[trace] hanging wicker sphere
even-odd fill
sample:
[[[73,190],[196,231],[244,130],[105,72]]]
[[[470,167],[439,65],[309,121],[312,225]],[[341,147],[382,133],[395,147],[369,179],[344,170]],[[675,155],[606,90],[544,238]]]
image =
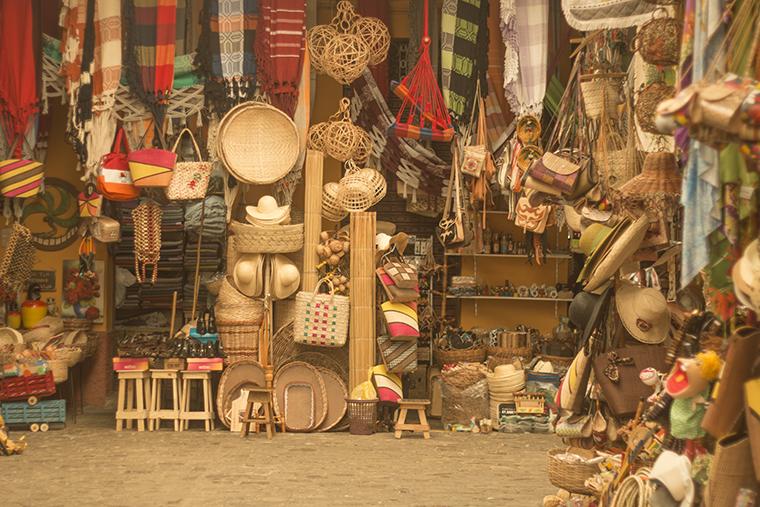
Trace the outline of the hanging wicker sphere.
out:
[[[353,25],[351,31],[365,42],[369,48],[370,52],[369,65],[376,65],[384,61],[387,57],[390,44],[390,36],[388,28],[380,19],[373,17],[360,17]]]
[[[316,25],[307,31],[307,47],[309,51],[311,65],[319,72],[325,72],[323,57],[326,44],[339,33],[332,25]]]
[[[387,192],[387,182],[383,175],[377,170],[373,168],[364,168],[359,170],[358,174],[366,179],[368,186],[373,190],[372,201],[372,206],[373,206],[380,202],[385,196]]]
[[[356,126],[361,132],[361,138],[352,158],[358,164],[363,165],[368,161],[373,149],[374,143],[369,133],[360,127]]]
[[[331,121],[322,136],[323,142],[324,152],[334,159],[341,161],[346,161],[352,157],[362,141],[362,136],[361,129],[357,127],[349,120]]]
[[[656,81],[647,85],[638,93],[638,97],[635,106],[635,112],[640,128],[645,132],[653,134],[662,135],[656,125],[656,109],[660,102],[675,96],[675,88],[668,85],[661,81]]]
[[[324,140],[325,132],[329,126],[330,122],[321,122],[313,125],[308,129],[307,146],[310,149],[324,152]]]
[[[339,222],[349,214],[341,205],[338,199],[339,185],[337,182],[328,182],[323,186],[322,205],[322,216],[326,219],[335,222]]]
[[[322,63],[326,73],[342,84],[349,84],[359,77],[367,66],[369,62],[370,52],[369,46],[358,36],[348,33],[338,34],[328,41],[324,48],[322,59]]]
[[[367,210],[373,205],[374,197],[374,191],[365,175],[361,174],[360,170],[351,160],[347,164],[348,168],[347,172],[339,182],[339,188],[337,196],[339,204],[348,212],[361,212]]]

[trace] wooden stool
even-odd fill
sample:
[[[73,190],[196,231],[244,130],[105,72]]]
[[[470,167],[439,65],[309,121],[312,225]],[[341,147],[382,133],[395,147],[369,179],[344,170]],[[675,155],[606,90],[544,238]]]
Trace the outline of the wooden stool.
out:
[[[117,401],[116,422],[116,432],[121,431],[126,420],[126,429],[132,429],[132,421],[137,420],[137,431],[145,431],[145,422],[148,416],[147,402],[150,398],[149,371],[117,371],[119,384]]]
[[[211,383],[211,372],[207,371],[182,371],[182,385],[181,396],[182,402],[179,416],[180,420],[180,431],[188,429],[190,420],[202,420],[205,424],[205,431],[209,431],[214,429],[214,418]],[[191,381],[201,381],[203,392],[203,410],[199,411],[190,411],[190,404],[191,400],[190,391]]]
[[[150,369],[151,379],[151,395],[149,408],[148,431],[160,430],[161,420],[172,420],[174,423],[174,431],[179,431],[180,421],[179,417],[180,411],[181,390],[179,384],[179,372],[176,370]],[[162,407],[162,381],[170,379],[172,387],[171,409],[166,409]]]
[[[272,439],[275,431],[276,417],[274,413],[272,398],[273,394],[271,389],[254,387],[248,389],[248,396],[244,413],[241,421],[242,425],[241,433],[241,437],[246,437],[250,431],[250,425],[254,423],[254,431],[258,433],[259,424],[266,425],[267,439]],[[263,415],[259,417],[258,412],[254,405],[258,403],[263,409]],[[281,431],[285,433],[285,428],[284,421],[280,420]]]
[[[398,402],[400,410],[399,416],[395,426],[395,438],[400,439],[404,430],[409,430],[413,432],[421,431],[425,440],[430,438],[430,428],[425,413],[426,407],[431,404],[429,400],[415,399],[403,399]],[[420,424],[406,423],[406,417],[409,410],[416,410],[419,418]]]

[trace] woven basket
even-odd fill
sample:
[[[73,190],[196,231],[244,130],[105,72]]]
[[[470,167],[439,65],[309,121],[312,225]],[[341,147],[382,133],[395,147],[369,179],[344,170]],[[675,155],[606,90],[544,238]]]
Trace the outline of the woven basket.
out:
[[[338,193],[340,189],[338,182],[328,182],[323,186],[322,205],[322,216],[326,219],[335,222],[339,222],[348,216],[348,212],[343,208],[338,198]]]
[[[53,375],[54,381],[57,384],[65,382],[68,378],[68,365],[66,360],[61,360],[58,359],[54,360],[48,360],[47,362],[50,369]]]
[[[360,174],[360,170],[355,167],[351,167],[346,173],[339,182],[339,187],[337,197],[338,202],[342,208],[349,212],[361,212],[367,210],[373,205],[375,192],[373,187],[369,183],[366,177]]]
[[[462,350],[444,350],[436,349],[436,355],[437,359],[440,364],[448,364],[462,362],[483,362],[486,357],[486,347],[475,348]]]
[[[55,350],[55,356],[57,360],[65,361],[68,367],[72,367],[81,361],[84,357],[84,352],[82,348],[78,347],[65,346],[67,347],[62,347]]]
[[[349,423],[349,433],[355,435],[370,435],[375,433],[375,429],[377,418],[377,407],[378,399],[368,400],[357,400],[346,398]]]
[[[247,183],[258,184],[269,184],[275,182],[285,176],[295,164],[299,155],[299,137],[296,125],[291,118],[278,109],[266,103],[251,101],[239,105],[231,109],[221,120],[217,136],[217,152],[224,164],[236,179]]]
[[[529,360],[532,358],[532,347],[493,347],[489,346],[487,349],[487,355],[500,358],[510,358],[517,356]]]
[[[229,363],[244,359],[258,358],[258,349],[260,324],[254,324],[249,322],[227,321],[221,320],[218,316],[217,327],[220,339]]]
[[[682,22],[675,18],[669,17],[667,10],[660,8],[653,13],[653,18],[642,25],[634,40],[635,50],[639,51],[643,60],[651,65],[662,66],[670,66],[679,64]],[[658,12],[664,12],[665,17],[656,17]]]
[[[85,319],[63,319],[63,330],[66,332],[81,330],[84,331],[90,331],[93,325],[92,321]]]
[[[585,481],[599,472],[598,466],[594,464],[578,463],[567,463],[556,458],[556,455],[565,453],[569,451],[580,456],[587,458],[593,457],[594,453],[585,449],[575,448],[558,448],[548,451],[548,474],[550,482],[556,487],[564,489],[572,493],[587,495],[592,495],[593,491],[585,486]]]
[[[656,81],[647,85],[639,92],[635,107],[636,118],[641,129],[646,132],[658,135],[661,135],[656,125],[656,109],[660,102],[673,97],[675,94],[675,88],[661,81]]]
[[[387,192],[387,182],[383,175],[378,170],[371,168],[365,168],[359,170],[359,175],[365,178],[369,187],[372,189],[372,204],[373,206],[381,201],[385,196]]]
[[[600,119],[604,110],[606,114],[610,118],[617,115],[617,107],[620,100],[621,88],[621,84],[620,80],[614,79],[595,79],[590,81],[582,81],[580,84],[582,93],[584,109],[588,117],[592,119]]]
[[[264,316],[264,304],[262,300],[258,299],[249,298],[240,293],[230,282],[227,276],[222,283],[215,307],[215,313],[218,320],[233,323],[244,323],[252,325],[260,326]]]
[[[292,253],[302,249],[304,238],[304,224],[278,225],[264,227],[234,222],[229,226],[235,237],[235,247],[239,253]]]

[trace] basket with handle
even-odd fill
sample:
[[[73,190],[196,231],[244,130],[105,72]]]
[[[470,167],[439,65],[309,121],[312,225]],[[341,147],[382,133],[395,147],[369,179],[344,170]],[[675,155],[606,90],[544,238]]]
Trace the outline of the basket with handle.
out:
[[[229,363],[244,359],[258,359],[258,348],[260,324],[249,322],[218,320],[217,327],[220,339]]]
[[[177,162],[169,184],[166,190],[167,199],[176,200],[183,200],[200,199],[205,197],[212,168],[212,163],[203,161],[201,152],[193,134],[188,128],[184,128],[180,133],[175,142],[172,151],[176,154],[180,142],[184,134],[188,134],[192,142],[194,152],[198,159],[197,161],[187,161]]]
[[[352,160],[349,160],[346,164],[347,170],[345,174],[338,183],[339,187],[337,199],[342,208],[349,212],[361,212],[366,210],[375,204],[375,190],[371,184]]]
[[[334,286],[329,280],[321,279],[313,291],[300,291],[296,297],[293,338],[295,342],[310,345],[329,347],[342,347],[346,342],[348,330],[349,310],[349,300],[347,296],[336,295]],[[329,293],[321,295],[318,291],[324,283],[329,287]]]
[[[568,452],[579,455],[584,458],[589,458],[593,457],[594,453],[585,449],[575,448],[556,448],[548,451],[548,474],[550,482],[555,486],[566,490],[572,493],[587,495],[592,495],[593,491],[585,486],[585,481],[600,471],[596,464],[583,463],[573,463],[561,460],[557,456]]]

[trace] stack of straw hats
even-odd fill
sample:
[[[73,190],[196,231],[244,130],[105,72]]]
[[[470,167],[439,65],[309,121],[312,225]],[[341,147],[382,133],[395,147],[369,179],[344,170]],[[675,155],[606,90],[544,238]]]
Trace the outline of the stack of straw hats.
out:
[[[513,364],[506,364],[497,366],[492,374],[487,375],[489,389],[491,416],[493,420],[498,420],[498,405],[501,403],[510,403],[514,402],[514,394],[523,391],[525,387],[525,372],[521,369],[516,369]]]

